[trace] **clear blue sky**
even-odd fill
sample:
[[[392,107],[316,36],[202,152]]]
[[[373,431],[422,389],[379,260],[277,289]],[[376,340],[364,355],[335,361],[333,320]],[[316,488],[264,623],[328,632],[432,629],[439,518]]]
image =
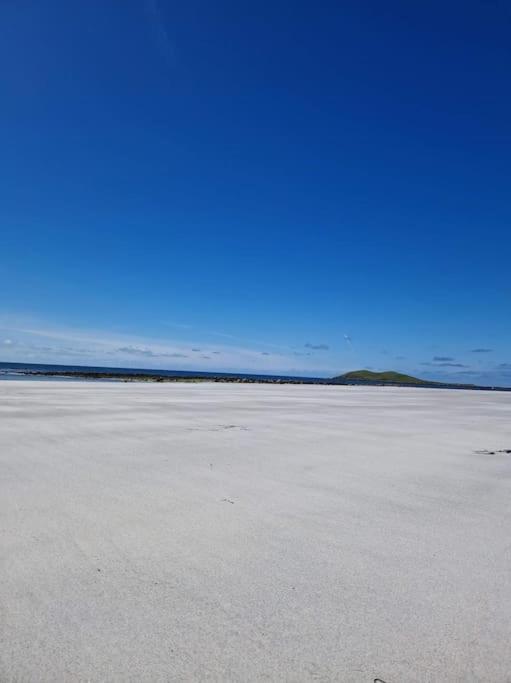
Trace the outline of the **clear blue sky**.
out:
[[[112,0],[62,1],[1,2],[0,213],[0,360],[313,374],[326,375],[360,367],[409,371],[425,377],[511,384],[511,189],[511,10],[505,1],[453,2],[167,2],[163,0]]]

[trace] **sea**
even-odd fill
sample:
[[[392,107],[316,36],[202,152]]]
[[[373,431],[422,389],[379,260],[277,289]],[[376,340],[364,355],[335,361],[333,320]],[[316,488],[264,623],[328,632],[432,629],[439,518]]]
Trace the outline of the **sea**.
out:
[[[136,368],[48,364],[19,363],[14,362],[0,362],[0,380],[41,381],[102,381],[118,381],[110,378],[103,379],[82,377],[69,377],[33,374],[40,372],[46,373],[50,372],[63,373],[68,372],[93,373],[109,373],[147,376],[152,375],[178,377],[199,377],[204,379],[221,377],[237,379],[268,380],[296,380],[313,383],[321,381],[321,378],[284,375],[273,375],[240,373],[192,371]]]

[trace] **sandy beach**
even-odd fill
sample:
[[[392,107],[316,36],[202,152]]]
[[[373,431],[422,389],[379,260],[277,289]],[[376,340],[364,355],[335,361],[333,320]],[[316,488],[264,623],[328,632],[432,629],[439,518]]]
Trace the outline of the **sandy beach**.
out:
[[[497,451],[511,448],[511,393],[392,388],[209,384],[165,384],[0,381],[0,681],[334,681],[372,683],[376,677],[388,683],[459,681],[511,682],[511,456]]]

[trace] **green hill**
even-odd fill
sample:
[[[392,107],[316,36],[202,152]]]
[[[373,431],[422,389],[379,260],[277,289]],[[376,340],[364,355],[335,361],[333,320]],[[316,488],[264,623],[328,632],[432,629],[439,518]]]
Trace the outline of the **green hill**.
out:
[[[411,384],[430,384],[432,383],[411,376],[393,371],[374,372],[367,370],[358,370],[356,371],[352,371],[333,378],[334,381],[369,382],[388,383]]]

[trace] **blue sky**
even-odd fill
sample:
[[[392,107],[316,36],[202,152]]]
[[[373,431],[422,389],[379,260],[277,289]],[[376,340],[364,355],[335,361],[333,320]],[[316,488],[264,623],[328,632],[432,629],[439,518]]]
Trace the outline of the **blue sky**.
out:
[[[2,2],[0,143],[2,151],[0,187],[0,360],[328,375],[355,368],[396,369],[426,377],[511,385],[510,311],[511,205],[510,198],[511,98],[509,86],[511,12],[506,2],[292,2],[166,2],[162,0],[62,2]]]

